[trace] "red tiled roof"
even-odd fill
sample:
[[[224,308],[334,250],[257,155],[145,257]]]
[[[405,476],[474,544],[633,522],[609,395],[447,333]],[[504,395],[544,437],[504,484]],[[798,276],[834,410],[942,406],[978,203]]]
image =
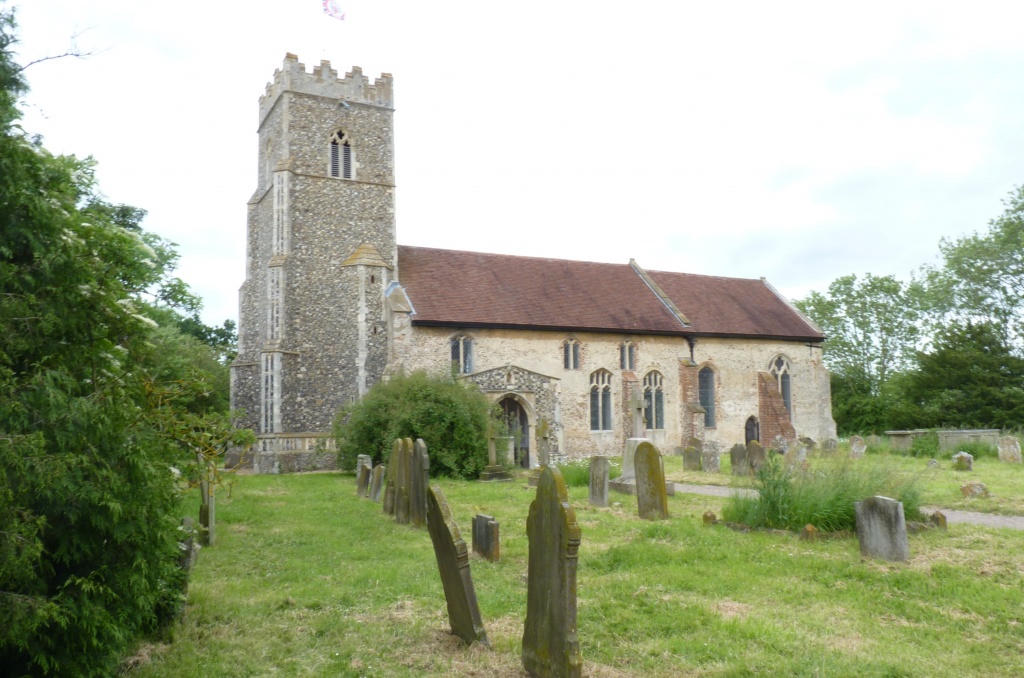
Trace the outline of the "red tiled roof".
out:
[[[573,331],[604,331],[646,334],[715,334],[793,338],[817,338],[821,337],[762,281],[667,273],[650,274],[692,324],[684,327],[629,265],[562,260],[404,246],[399,246],[399,277],[415,309],[413,324],[476,327],[513,327]]]

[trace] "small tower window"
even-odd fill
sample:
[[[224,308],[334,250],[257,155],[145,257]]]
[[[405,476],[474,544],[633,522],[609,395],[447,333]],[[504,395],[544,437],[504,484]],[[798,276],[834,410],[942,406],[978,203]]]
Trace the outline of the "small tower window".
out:
[[[451,339],[451,358],[453,370],[459,374],[470,374],[473,370],[473,341],[471,337],[464,335],[459,335]]]
[[[658,371],[653,371],[644,376],[644,412],[647,428],[657,430],[665,429],[663,377]]]
[[[580,365],[580,344],[575,338],[569,338],[563,344],[564,369],[571,370],[579,369]]]
[[[604,369],[593,372],[590,379],[590,408],[591,430],[612,430],[611,373]]]
[[[791,420],[792,418],[792,398],[791,387],[790,366],[788,360],[782,356],[777,356],[771,363],[769,367],[769,373],[775,377],[780,394],[781,393],[785,406]]]
[[[623,370],[635,370],[636,360],[636,347],[632,342],[627,340],[620,345],[620,368]]]
[[[352,153],[350,141],[346,133],[342,131],[337,131],[332,136],[330,142],[330,176],[337,178],[352,179]]]

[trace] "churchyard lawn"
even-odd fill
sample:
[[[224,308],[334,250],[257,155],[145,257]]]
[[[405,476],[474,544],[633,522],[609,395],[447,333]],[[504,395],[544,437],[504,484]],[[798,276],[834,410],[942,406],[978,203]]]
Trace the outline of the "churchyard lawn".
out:
[[[578,626],[586,676],[775,675],[835,676],[1019,676],[1024,643],[1024,533],[962,525],[910,535],[911,561],[900,564],[861,560],[856,538],[803,542],[794,535],[762,532],[745,534],[701,523],[704,510],[721,511],[720,498],[682,494],[669,498],[670,520],[640,520],[633,496],[611,495],[621,505],[599,510],[587,505],[587,487],[572,487],[569,495],[583,533],[579,551]],[[525,522],[533,492],[522,475],[507,484],[438,480],[465,539],[470,542],[472,515],[487,512],[500,522],[501,560],[495,564],[471,555],[472,575],[491,648],[464,648],[449,632],[445,601],[427,530],[396,524],[377,503],[356,497],[354,475],[320,473],[288,476],[239,476],[231,492],[218,495],[218,543],[200,552],[182,618],[173,629],[173,642],[140,647],[132,674],[142,677],[237,676],[518,676],[526,599],[527,545]]]

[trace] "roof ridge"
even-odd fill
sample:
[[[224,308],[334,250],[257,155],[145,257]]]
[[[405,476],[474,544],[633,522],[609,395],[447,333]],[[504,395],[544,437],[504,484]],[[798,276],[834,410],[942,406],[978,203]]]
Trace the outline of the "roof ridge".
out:
[[[629,265],[633,270],[666,308],[675,319],[686,328],[690,330],[690,323],[677,306],[664,292],[638,263],[631,257]]]
[[[555,257],[543,257],[531,255],[506,254],[491,252],[483,252],[474,250],[441,248],[411,245],[405,245],[399,244],[398,247],[404,249],[413,249],[443,252],[462,253],[485,256],[505,258],[528,259],[539,261],[555,261],[576,264],[589,264],[603,266],[615,266],[624,268],[629,266],[628,264],[571,259]]]

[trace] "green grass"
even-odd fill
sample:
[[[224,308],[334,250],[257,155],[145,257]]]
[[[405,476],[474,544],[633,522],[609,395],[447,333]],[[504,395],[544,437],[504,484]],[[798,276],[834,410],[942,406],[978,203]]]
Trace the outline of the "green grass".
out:
[[[587,675],[718,676],[789,675],[814,676],[1018,676],[1024,643],[1024,533],[955,525],[947,532],[932,531],[910,536],[912,561],[900,564],[861,560],[855,539],[802,542],[794,536],[766,533],[743,534],[700,523],[703,511],[721,509],[720,499],[693,495],[670,497],[671,519],[654,523],[638,519],[633,497],[613,495],[620,505],[598,510],[587,505],[587,487],[573,487],[569,493],[583,533],[579,557],[579,634]],[[231,495],[218,496],[218,545],[203,550],[193,574],[187,607],[169,643],[141,647],[132,674],[143,677],[278,676],[519,676],[527,562],[526,515],[534,493],[521,475],[511,484],[439,480],[467,541],[473,514],[486,512],[500,520],[502,561],[493,564],[472,556],[472,574],[492,649],[462,647],[448,632],[443,593],[427,532],[394,524],[375,503],[356,498],[352,475],[239,476]]]

